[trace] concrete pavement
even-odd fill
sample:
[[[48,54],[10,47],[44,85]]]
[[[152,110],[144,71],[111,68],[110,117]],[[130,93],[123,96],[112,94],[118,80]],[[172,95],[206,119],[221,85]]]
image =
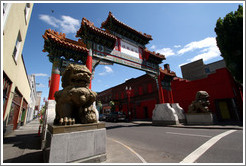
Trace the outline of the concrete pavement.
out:
[[[38,136],[39,123],[38,119],[36,119],[31,122],[23,126],[6,136],[3,140],[3,157],[2,162],[5,163],[44,163],[42,150],[41,149],[41,138],[42,137]],[[138,163],[142,161],[132,152],[121,144],[117,143],[113,139],[107,138],[107,160],[103,163]]]
[[[39,122],[37,118],[31,122],[21,127],[5,137],[3,140],[3,157],[2,162],[5,163],[44,163],[43,158],[43,154],[41,148],[41,138],[42,137],[38,136]],[[107,137],[107,160],[103,163],[140,163],[144,162],[133,149],[117,141]],[[232,125],[218,125],[202,126],[172,125],[171,127],[180,127],[193,128],[226,129],[231,129],[242,130],[243,128],[242,126]],[[133,121],[130,123],[141,125],[152,125],[152,121]]]
[[[36,119],[29,123],[24,126],[21,126],[20,128],[9,134],[4,138],[3,139],[3,157],[2,162],[5,163],[42,163],[42,154],[40,136],[38,136],[39,123],[38,119]]]

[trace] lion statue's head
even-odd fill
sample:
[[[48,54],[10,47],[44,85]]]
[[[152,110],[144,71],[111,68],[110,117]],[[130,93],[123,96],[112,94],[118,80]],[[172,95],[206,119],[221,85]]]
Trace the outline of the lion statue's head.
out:
[[[56,92],[54,96],[56,103],[56,117],[53,124],[57,125],[58,124],[63,125],[75,123],[94,123],[98,122],[97,110],[94,108],[93,103],[96,99],[97,93],[92,91],[89,87],[90,82],[91,78],[91,73],[86,66],[82,65],[74,64],[69,64],[63,73],[62,78],[62,85],[63,89]]]
[[[83,65],[73,64],[69,64],[66,68],[62,76],[62,87],[65,88],[68,86],[83,87],[88,87],[90,83],[91,75],[92,75],[88,68],[87,67]]]
[[[205,91],[199,91],[196,93],[196,97],[194,101],[190,104],[188,112],[193,112],[197,113],[204,112],[209,112],[209,110],[208,106],[210,105],[209,98],[210,97],[208,93]]]

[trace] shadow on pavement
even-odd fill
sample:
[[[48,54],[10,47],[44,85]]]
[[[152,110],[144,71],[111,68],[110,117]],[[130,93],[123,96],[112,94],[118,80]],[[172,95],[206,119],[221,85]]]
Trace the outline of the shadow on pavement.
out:
[[[11,137],[5,137],[3,140],[3,144],[13,144],[13,147],[17,147],[21,149],[39,150],[41,150],[41,144],[40,137],[35,134],[25,134],[23,135],[18,135]]]
[[[38,152],[35,152],[26,154],[15,158],[4,160],[3,163],[43,163],[43,158],[42,151]]]

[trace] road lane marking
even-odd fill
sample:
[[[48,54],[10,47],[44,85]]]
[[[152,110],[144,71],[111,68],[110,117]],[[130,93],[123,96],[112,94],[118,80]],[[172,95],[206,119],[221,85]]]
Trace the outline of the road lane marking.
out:
[[[206,142],[190,154],[179,163],[193,163],[201,156],[211,147],[222,138],[236,131],[237,130],[231,130],[224,132],[216,136],[215,136]]]
[[[211,138],[212,136],[203,135],[189,134],[179,133],[169,132],[165,132],[168,134],[182,135],[187,136],[192,136],[203,137],[207,137]]]
[[[144,157],[142,157],[136,152],[128,146],[118,141],[111,138],[109,138],[115,142],[119,143],[120,144],[129,150],[137,156],[143,163],[148,163],[142,158]]]

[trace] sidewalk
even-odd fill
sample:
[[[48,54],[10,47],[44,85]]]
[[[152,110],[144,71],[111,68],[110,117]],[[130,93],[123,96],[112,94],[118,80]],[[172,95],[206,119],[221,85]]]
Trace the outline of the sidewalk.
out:
[[[38,136],[39,123],[38,119],[36,119],[31,122],[25,125],[26,126],[21,126],[20,128],[9,134],[3,138],[3,160],[2,158],[3,163],[42,163],[42,154],[40,136]]]
[[[37,118],[31,122],[21,127],[5,137],[3,140],[3,163],[44,163],[43,158],[43,154],[41,148],[41,138],[42,137],[38,136],[39,122]],[[120,144],[109,138],[107,138],[107,159],[104,163],[142,163],[133,153],[128,150],[130,149],[125,148]],[[213,125],[201,126],[195,125],[197,126],[191,125],[172,125],[166,127],[180,127],[187,128],[222,129],[229,129],[242,130],[243,128],[242,126],[230,125]],[[141,125],[152,125],[152,121],[133,121],[130,123]]]
[[[38,119],[36,119],[31,122],[21,127],[5,137],[3,140],[3,158],[2,160],[3,164],[8,163],[44,163],[43,157],[43,153],[41,149],[41,138],[42,137],[38,136],[39,123]],[[141,161],[133,154],[127,149],[122,146],[111,139],[107,137],[107,159],[104,163],[140,163]]]

